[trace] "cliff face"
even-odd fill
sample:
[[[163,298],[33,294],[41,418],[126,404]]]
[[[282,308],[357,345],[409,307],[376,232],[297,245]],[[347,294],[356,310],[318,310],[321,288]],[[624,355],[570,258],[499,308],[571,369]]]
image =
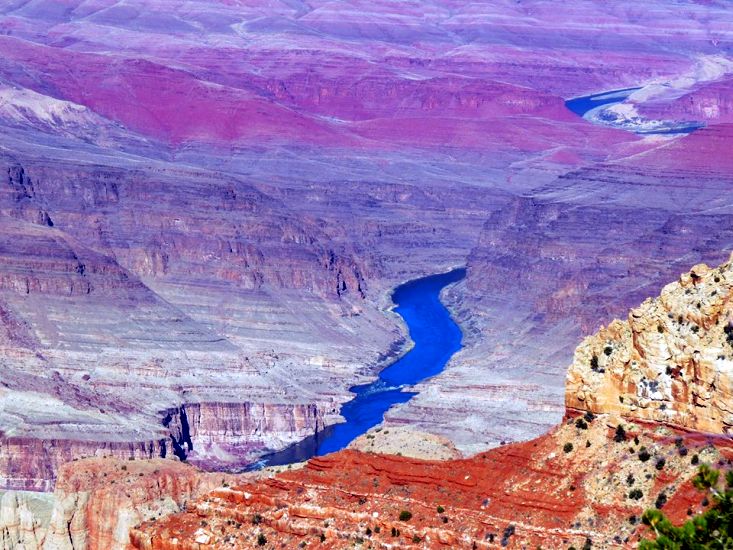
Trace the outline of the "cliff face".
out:
[[[145,520],[153,520],[181,510],[188,502],[210,490],[227,482],[231,477],[225,474],[204,474],[190,466],[169,460],[119,460],[109,455],[105,457],[70,462],[59,469],[59,479],[54,492],[45,494],[10,491],[4,493],[0,502],[0,547],[4,550],[71,550],[75,549],[118,550],[129,548],[129,532],[132,527]]]
[[[639,419],[657,421],[706,432],[728,433],[733,425],[733,381],[729,375],[733,359],[733,308],[731,304],[733,269],[729,262],[714,270],[703,264],[694,267],[677,282],[667,285],[658,298],[646,300],[641,306],[631,311],[626,321],[615,321],[581,343],[567,376],[566,407],[602,413],[614,413]]]
[[[257,548],[260,534],[269,545],[295,547],[302,543],[337,549],[369,544],[378,547],[424,548],[519,548],[540,546],[544,548],[582,547],[589,539],[594,548],[633,547],[643,532],[638,519],[645,509],[659,503],[677,521],[704,508],[689,483],[697,468],[691,462],[693,456],[706,463],[729,459],[733,454],[726,442],[665,428],[650,430],[648,425],[625,420],[626,440],[615,441],[615,424],[606,414],[575,424],[583,416],[571,417],[544,436],[528,442],[508,445],[464,460],[426,461],[402,457],[346,451],[310,460],[304,469],[281,473],[269,479],[220,488],[190,504],[185,512],[154,522],[146,521],[130,533],[133,547],[148,550],[169,550],[199,543],[201,548]],[[411,514],[410,518],[400,517],[403,510]],[[648,451],[649,459],[639,459]],[[639,490],[639,497],[628,495]]]
[[[159,439],[144,441],[120,441],[113,438],[94,440],[70,439],[45,439],[29,437],[0,437],[0,485],[10,489],[37,491],[53,491],[57,473],[63,464],[86,457],[107,456],[123,460],[137,460],[159,458],[179,458],[209,470],[217,468],[238,468],[249,464],[269,449],[278,449],[313,434],[324,427],[324,411],[315,405],[232,403],[203,403],[174,408],[161,415],[161,431]]]
[[[145,522],[130,533],[134,547],[149,550],[165,550],[196,541],[210,548],[255,548],[263,536],[270,544],[289,546],[317,541],[326,548],[343,548],[355,543],[421,548],[476,548],[540,546],[554,548],[590,544],[594,547],[633,547],[645,532],[638,519],[646,507],[661,507],[676,522],[702,510],[709,504],[693,491],[690,481],[700,462],[723,465],[733,457],[730,440],[719,436],[730,432],[730,382],[727,375],[733,341],[729,303],[733,293],[733,268],[730,261],[714,269],[700,264],[663,289],[660,296],[630,311],[628,322],[615,321],[581,343],[568,373],[566,399],[568,410],[562,423],[535,440],[503,446],[469,459],[438,462],[352,451],[311,459],[303,469],[280,473],[272,479],[241,483],[232,488],[221,488],[161,522]]]

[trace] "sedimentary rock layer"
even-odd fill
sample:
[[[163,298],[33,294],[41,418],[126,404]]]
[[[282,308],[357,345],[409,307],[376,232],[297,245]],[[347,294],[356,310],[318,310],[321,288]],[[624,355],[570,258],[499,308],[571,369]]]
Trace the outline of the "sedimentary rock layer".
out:
[[[630,312],[628,322],[617,321],[582,342],[568,376],[566,399],[569,409],[563,422],[545,435],[525,443],[512,444],[463,460],[429,461],[348,450],[310,460],[304,469],[280,473],[275,478],[217,489],[185,510],[160,522],[145,522],[130,533],[133,546],[146,550],[167,549],[196,544],[214,548],[252,548],[266,544],[291,546],[316,544],[330,548],[343,548],[360,543],[378,547],[461,548],[521,547],[535,545],[554,548],[583,545],[603,548],[633,547],[646,532],[639,524],[640,512],[652,506],[664,509],[676,523],[710,505],[708,500],[693,492],[690,481],[700,463],[723,465],[733,457],[729,439],[719,435],[729,432],[728,334],[733,332],[729,322],[731,263],[715,269],[698,264],[678,282],[666,286],[658,299],[649,299]]]
[[[578,348],[567,378],[566,405],[571,408],[618,414],[663,422],[705,432],[728,433],[733,423],[731,416],[731,381],[728,374],[733,344],[733,311],[730,306],[732,270],[730,261],[714,270],[703,264],[695,266],[677,282],[667,285],[658,299],[650,299],[631,311],[626,321],[615,321],[584,341]]]
[[[253,453],[279,448],[336,419],[350,386],[366,380],[378,365],[404,347],[406,336],[389,310],[389,290],[404,280],[468,263],[468,279],[447,296],[465,328],[467,346],[442,375],[418,387],[421,396],[390,414],[391,423],[411,423],[453,439],[465,453],[541,433],[562,415],[564,372],[577,339],[658,289],[690,264],[719,261],[731,245],[730,172],[725,50],[731,38],[730,10],[719,4],[650,2],[642,13],[635,2],[569,2],[559,18],[556,3],[503,1],[479,5],[456,2],[389,3],[157,2],[11,2],[0,8],[0,342],[2,438],[45,449],[41,480],[18,465],[0,475],[15,487],[50,488],[60,460],[116,448],[136,457],[175,449],[164,420],[170,410],[201,406],[201,428],[187,450],[180,424],[171,421],[175,443],[203,465],[249,460]],[[563,108],[566,97],[641,85],[633,104],[645,116],[683,120],[703,115],[706,128],[686,137],[645,137],[593,125]],[[221,408],[223,426],[204,416]],[[699,108],[682,107],[688,94]],[[679,96],[652,93],[673,88]]]
[[[521,444],[513,444],[461,461],[433,462],[392,456],[346,451],[311,460],[304,469],[280,474],[271,479],[219,489],[190,505],[186,512],[155,522],[146,522],[130,534],[134,547],[144,549],[194,548],[197,542],[203,548],[258,548],[258,538],[272,545],[344,548],[362,544],[380,548],[483,548],[536,546],[555,548],[590,544],[599,548],[632,546],[644,532],[637,519],[664,494],[666,511],[677,521],[702,509],[689,480],[697,469],[690,464],[692,455],[710,463],[732,456],[725,443],[667,429],[649,431],[647,426],[625,422],[628,441],[614,441],[613,424],[605,414],[588,421],[586,429],[577,427],[575,417],[541,438]],[[628,496],[634,489],[642,492],[639,500]],[[643,463],[638,456],[646,451],[652,457]]]

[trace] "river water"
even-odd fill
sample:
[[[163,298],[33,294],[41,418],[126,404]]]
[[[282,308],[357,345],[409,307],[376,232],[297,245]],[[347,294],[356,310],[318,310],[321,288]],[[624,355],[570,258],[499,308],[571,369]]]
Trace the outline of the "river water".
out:
[[[453,354],[461,348],[462,332],[440,299],[440,293],[447,286],[465,278],[465,269],[457,269],[448,273],[429,276],[408,282],[396,288],[392,296],[396,311],[403,319],[409,330],[410,337],[414,344],[408,352],[380,372],[378,379],[371,383],[349,388],[355,397],[343,405],[340,411],[346,422],[334,425],[284,450],[264,457],[254,465],[253,469],[273,465],[281,465],[297,462],[343,449],[353,440],[381,422],[386,411],[394,405],[409,401],[416,393],[403,391],[403,387],[413,385],[441,372]]]
[[[627,120],[618,117],[615,113],[604,110],[609,106],[623,102],[634,92],[642,88],[637,87],[609,91],[573,98],[565,101],[566,107],[576,114],[594,123],[628,131],[638,134],[646,135],[663,134],[688,134],[702,127],[702,122],[682,122],[678,121],[672,122],[640,120]]]

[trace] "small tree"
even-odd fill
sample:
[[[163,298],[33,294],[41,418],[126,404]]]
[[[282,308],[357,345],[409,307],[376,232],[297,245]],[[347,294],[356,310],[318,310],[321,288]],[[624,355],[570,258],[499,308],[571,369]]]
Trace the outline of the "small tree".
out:
[[[694,549],[701,548],[721,549],[733,547],[733,471],[726,472],[724,488],[719,487],[719,472],[703,464],[693,480],[693,485],[700,490],[707,492],[714,502],[711,508],[689,520],[679,527],[674,526],[659,509],[646,510],[641,520],[651,528],[656,538],[655,540],[642,540],[639,546],[640,550]]]

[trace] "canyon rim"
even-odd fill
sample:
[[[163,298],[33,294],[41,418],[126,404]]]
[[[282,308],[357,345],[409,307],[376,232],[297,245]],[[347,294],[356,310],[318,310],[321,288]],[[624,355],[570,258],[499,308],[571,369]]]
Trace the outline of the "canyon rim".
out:
[[[172,548],[180,527],[182,547],[220,547],[299,542],[336,548],[373,544],[425,547],[461,545],[635,546],[642,532],[619,515],[651,505],[662,489],[684,516],[694,467],[669,444],[681,436],[685,448],[709,461],[728,460],[729,411],[728,262],[733,243],[733,12],[724,0],[579,1],[503,0],[489,2],[419,1],[10,0],[0,3],[0,534],[3,548]],[[259,469],[267,458],[346,426],[360,387],[377,413],[329,453],[279,474]],[[638,473],[607,432],[622,423],[670,466],[641,482],[642,499],[623,503],[599,481]],[[387,492],[393,484],[417,503],[412,524],[384,523],[382,537],[365,538],[366,521],[333,495],[350,493],[374,514],[399,514]],[[416,300],[414,311],[400,300],[400,288],[459,271],[462,275]],[[366,505],[349,473],[374,472],[380,488]],[[538,500],[529,487],[558,478],[557,492]],[[448,522],[433,526],[427,508],[449,509]],[[419,365],[420,376],[402,378],[397,365]],[[446,329],[422,339],[417,334],[442,320]],[[586,434],[575,421],[593,415]],[[301,524],[281,516],[306,513]],[[455,499],[452,510],[434,491]]]

